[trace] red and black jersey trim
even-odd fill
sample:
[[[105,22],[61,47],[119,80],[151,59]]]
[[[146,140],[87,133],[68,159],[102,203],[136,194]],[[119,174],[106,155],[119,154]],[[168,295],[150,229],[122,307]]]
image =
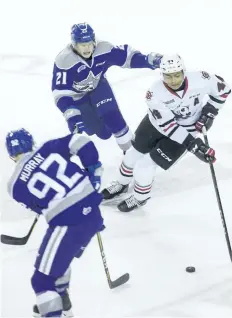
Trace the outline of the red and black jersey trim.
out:
[[[174,134],[174,133],[180,126],[177,124],[167,136],[170,137]]]
[[[175,121],[174,117],[173,119],[169,120],[164,123],[159,125],[160,127],[164,127],[170,123],[174,122]]]
[[[215,102],[221,104],[225,103],[226,100],[220,100],[216,98],[211,95],[209,95],[210,99]]]

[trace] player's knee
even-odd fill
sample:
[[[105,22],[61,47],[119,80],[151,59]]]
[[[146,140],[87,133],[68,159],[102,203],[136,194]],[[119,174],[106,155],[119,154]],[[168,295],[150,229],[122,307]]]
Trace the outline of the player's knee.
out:
[[[126,122],[123,117],[119,109],[115,107],[115,108],[109,111],[105,112],[102,116],[102,118],[105,124],[113,134],[120,134],[120,131],[123,131],[127,126]]]
[[[100,139],[105,140],[109,139],[112,135],[111,132],[110,132],[106,129],[104,130],[103,130],[99,132],[96,133],[96,134]]]
[[[124,157],[123,162],[127,167],[134,168],[135,165],[137,161],[143,157],[144,155],[140,152],[136,150],[133,146],[133,144],[128,151],[127,151],[125,156]]]
[[[48,275],[46,275],[42,273],[37,270],[36,269],[31,279],[31,283],[32,287],[36,294],[40,293],[47,290],[55,290],[55,281],[56,279]]]
[[[100,139],[105,140],[109,139],[112,135],[112,134],[108,128],[103,124],[102,124],[100,128],[96,131],[96,134]]]
[[[144,141],[144,137],[139,135],[135,134],[135,138],[132,140],[132,144],[135,149],[139,152],[143,154],[149,153],[151,149],[151,147],[146,141],[145,139]]]
[[[141,184],[148,184],[152,183],[155,171],[155,170],[157,167],[157,165],[150,156],[149,154],[145,155],[136,163],[136,165],[134,171],[134,177],[136,181],[137,182]]]

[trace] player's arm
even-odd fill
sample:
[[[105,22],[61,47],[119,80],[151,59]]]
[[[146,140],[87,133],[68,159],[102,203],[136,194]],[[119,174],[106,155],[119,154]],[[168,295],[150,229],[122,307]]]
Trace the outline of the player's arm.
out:
[[[38,214],[41,214],[42,212],[40,207],[38,206],[37,206],[30,193],[26,194],[28,192],[23,191],[23,186],[27,186],[26,185],[18,184],[18,179],[19,171],[21,170],[20,166],[18,170],[17,167],[13,175],[7,184],[7,189],[8,193],[10,196],[11,197],[22,206]]]
[[[54,100],[56,105],[63,114],[64,117],[68,124],[70,132],[74,132],[75,128],[80,134],[84,129],[81,113],[79,109],[79,106],[83,101],[85,94],[82,92],[79,93],[73,89],[73,84],[72,75],[73,69],[60,69],[55,63],[53,68],[52,89]]]
[[[163,56],[157,53],[151,53],[147,55],[142,54],[140,51],[136,50],[129,46],[130,45],[124,44],[126,45],[114,46],[113,46],[109,54],[108,58],[111,65],[116,65],[125,68],[147,68],[154,69],[159,67],[161,58]]]
[[[207,130],[210,129],[216,116],[217,116],[219,111],[223,106],[225,103],[227,98],[231,92],[231,90],[227,83],[225,82],[223,78],[217,75],[210,75],[206,72],[201,72],[201,80],[203,83],[203,85],[207,85],[208,91],[209,99],[205,106],[202,108],[202,112],[200,117],[196,123],[196,129],[200,132],[202,131],[202,127],[205,126]]]

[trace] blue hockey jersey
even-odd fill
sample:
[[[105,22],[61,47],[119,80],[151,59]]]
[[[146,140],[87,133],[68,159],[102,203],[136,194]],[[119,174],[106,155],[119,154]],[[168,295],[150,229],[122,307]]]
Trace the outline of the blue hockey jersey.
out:
[[[147,56],[142,54],[138,51],[133,49],[128,45],[114,46],[110,43],[105,41],[98,41],[91,59],[84,59],[75,52],[70,44],[56,57],[53,71],[52,88],[54,98],[57,106],[63,113],[71,106],[77,106],[88,101],[88,93],[96,89],[100,81],[105,75],[108,68],[114,65],[126,68],[148,68],[153,69],[153,66],[149,64]],[[78,106],[75,114],[78,115]]]
[[[28,208],[39,214],[43,214],[47,222],[51,225],[76,225],[91,221],[102,223],[102,218],[98,206],[102,199],[102,195],[95,190],[90,181],[88,172],[70,160],[73,155],[78,155],[84,168],[98,163],[98,153],[93,143],[87,136],[76,134],[48,141],[34,151],[23,155],[19,161],[11,178],[8,183],[8,192],[14,199]]]

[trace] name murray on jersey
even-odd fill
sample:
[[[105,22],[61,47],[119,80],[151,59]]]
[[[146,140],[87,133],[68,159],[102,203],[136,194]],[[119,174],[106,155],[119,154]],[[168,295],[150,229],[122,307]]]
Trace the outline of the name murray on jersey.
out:
[[[27,182],[29,179],[34,169],[38,166],[45,160],[40,153],[37,153],[33,158],[29,160],[27,164],[23,168],[21,173],[19,179],[25,182]]]

